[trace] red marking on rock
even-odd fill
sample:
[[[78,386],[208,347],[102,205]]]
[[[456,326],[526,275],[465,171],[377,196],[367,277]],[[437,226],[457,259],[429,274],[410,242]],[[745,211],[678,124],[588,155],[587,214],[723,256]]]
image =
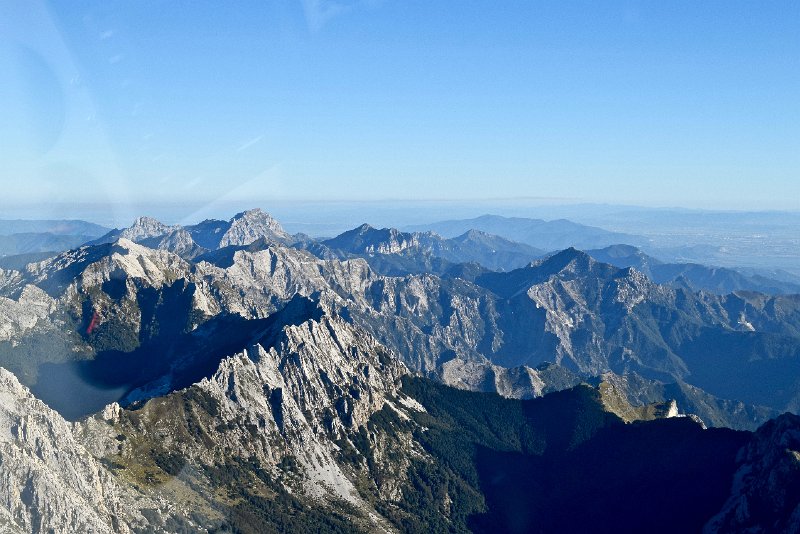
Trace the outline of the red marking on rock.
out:
[[[89,325],[87,329],[87,334],[91,334],[93,330],[97,325],[98,321],[98,315],[96,311],[95,311]]]

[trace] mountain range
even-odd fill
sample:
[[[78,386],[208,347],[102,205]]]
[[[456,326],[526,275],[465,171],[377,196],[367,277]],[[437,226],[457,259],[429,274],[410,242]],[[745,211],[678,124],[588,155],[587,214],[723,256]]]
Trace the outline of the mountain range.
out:
[[[112,231],[89,244],[16,269],[0,270],[0,367],[0,474],[7,482],[0,491],[0,527],[8,531],[191,532],[332,531],[475,532],[650,531],[784,531],[800,527],[800,489],[797,484],[800,419],[792,414],[800,404],[800,296],[740,291],[719,295],[668,277],[663,285],[651,279],[660,264],[629,248],[585,252],[571,248],[549,254],[474,230],[450,239],[434,233],[360,227],[324,242],[286,233],[270,215],[255,209],[224,220],[178,228],[140,217],[131,228]],[[638,267],[597,261],[602,253],[619,263],[638,261]]]
[[[222,243],[236,242],[194,257],[174,254],[187,251],[155,233],[190,233],[142,219],[123,233],[144,243],[159,240],[159,250],[120,237],[116,242],[92,245],[27,266],[23,271],[6,271],[0,279],[0,292],[15,300],[44,292],[48,301],[38,309],[56,309],[56,314],[39,316],[32,336],[8,336],[9,366],[31,387],[39,375],[39,355],[23,355],[28,342],[55,344],[44,370],[62,379],[71,375],[56,365],[73,365],[73,360],[136,351],[144,357],[183,332],[224,317],[252,320],[266,318],[295,296],[321,294],[341,307],[354,323],[372,332],[379,341],[396,351],[411,369],[469,389],[513,392],[513,397],[534,397],[543,391],[540,366],[550,362],[572,375],[569,384],[610,371],[665,383],[686,383],[720,399],[740,400],[753,407],[738,413],[763,414],[743,426],[751,428],[774,410],[795,409],[799,390],[793,378],[798,334],[798,298],[741,292],[720,296],[656,284],[634,268],[618,269],[571,248],[506,273],[478,268],[440,276],[427,272],[390,277],[373,269],[366,258],[320,259],[302,249],[309,243],[288,235],[263,211],[234,216],[226,230],[209,232]],[[339,238],[320,245],[347,254],[393,254],[358,249],[351,242],[346,249]],[[402,253],[419,247],[398,245],[420,237],[386,230]],[[750,385],[748,373],[781,387],[764,392]],[[734,377],[715,368],[724,360]],[[244,237],[233,239],[228,232],[232,227]],[[72,324],[73,332],[63,332],[63,324]],[[90,332],[75,336],[95,321]],[[436,244],[447,240],[428,236]]]

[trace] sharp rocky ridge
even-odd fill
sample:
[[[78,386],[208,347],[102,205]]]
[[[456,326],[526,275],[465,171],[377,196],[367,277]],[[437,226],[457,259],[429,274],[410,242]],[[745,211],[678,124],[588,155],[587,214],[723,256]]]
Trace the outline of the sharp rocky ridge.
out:
[[[360,494],[335,458],[338,445],[393,399],[393,409],[405,410],[399,380],[406,371],[399,361],[369,336],[309,301],[293,301],[291,313],[295,325],[267,325],[246,349],[221,359],[215,372],[188,388],[142,402],[125,411],[116,403],[73,425],[36,398],[7,371],[0,368],[0,423],[4,429],[0,454],[0,476],[11,483],[0,494],[0,498],[10,515],[6,521],[22,532],[65,531],[127,532],[172,526],[208,531],[210,527],[225,528],[224,506],[214,495],[214,469],[229,463],[266,470],[271,478],[248,480],[264,492],[276,491],[277,479],[283,491],[295,492],[324,506],[342,503],[353,510],[350,518],[365,529],[393,530]],[[187,496],[206,505],[194,516],[173,506]],[[166,479],[179,476],[173,484]]]

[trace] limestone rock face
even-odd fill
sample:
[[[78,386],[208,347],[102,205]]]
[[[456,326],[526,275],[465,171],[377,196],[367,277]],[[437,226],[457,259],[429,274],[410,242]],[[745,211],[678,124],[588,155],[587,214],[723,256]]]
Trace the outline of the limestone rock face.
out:
[[[170,251],[185,259],[193,259],[207,251],[195,243],[190,233],[183,228],[179,228],[169,231],[168,233],[136,241],[151,248]]]
[[[121,237],[115,242],[81,248],[63,253],[38,263],[29,264],[22,276],[25,283],[37,285],[55,298],[63,297],[71,292],[86,291],[92,287],[100,286],[104,283],[136,279],[149,286],[158,288],[179,278],[186,278],[190,269],[189,264],[180,257],[165,250],[155,250]],[[97,288],[107,293],[110,288],[106,286]]]
[[[347,438],[348,433],[364,425],[372,414],[383,408],[387,398],[395,396],[405,369],[395,358],[368,335],[353,328],[340,318],[327,316],[284,328],[268,349],[259,344],[223,361],[215,375],[195,386],[206,392],[220,404],[219,419],[223,422],[245,421],[273,435],[282,437],[277,448],[267,442],[241,439],[234,434],[219,435],[215,441],[244,455],[254,455],[277,463],[287,454],[294,455],[309,476],[303,487],[310,493],[320,496],[332,491],[335,496],[365,506],[347,477],[338,466],[332,454],[331,437]]]
[[[186,499],[207,512],[200,513],[202,524],[213,526],[230,503],[218,497],[220,492],[235,493],[287,491],[313,506],[331,506],[344,501],[356,511],[351,519],[359,529],[393,530],[355,488],[353,469],[343,469],[340,456],[343,445],[352,449],[352,442],[373,415],[393,400],[406,398],[399,391],[401,377],[408,371],[394,356],[367,333],[351,325],[318,302],[296,298],[282,312],[282,321],[267,325],[250,347],[221,360],[215,373],[188,388],[146,401],[125,411],[114,405],[80,425],[80,435],[93,443],[92,452],[107,459],[117,477],[142,486],[152,502],[165,503]],[[261,479],[235,480],[221,483],[206,474],[233,465],[269,474]],[[161,506],[159,522],[167,518],[191,521],[181,511]],[[409,406],[416,406],[412,399],[404,400]]]
[[[325,243],[299,243],[265,212],[251,209],[227,221],[209,221],[183,228],[144,218],[89,245],[0,274],[0,364],[14,373],[0,369],[0,532],[172,532],[235,531],[241,523],[262,531],[308,528],[388,532],[426,511],[442,530],[466,528],[465,502],[475,514],[485,507],[470,455],[460,457],[473,438],[506,454],[552,422],[554,432],[563,426],[560,417],[519,418],[562,401],[527,400],[590,382],[598,391],[581,386],[564,395],[598,416],[584,421],[615,421],[626,435],[671,428],[698,436],[705,430],[684,418],[643,427],[643,421],[697,414],[710,425],[751,429],[785,407],[800,406],[794,367],[800,329],[800,299],[745,293],[721,296],[655,284],[636,268],[617,269],[571,248],[504,273],[473,265],[441,273],[411,269],[396,276],[381,273],[379,261],[447,260],[496,256],[497,266],[529,256],[530,252],[477,231],[448,240],[431,233],[407,233],[364,226]],[[737,475],[725,506],[707,525],[708,531],[796,531],[800,525],[798,474],[800,419],[786,414],[763,426],[732,461],[748,434],[710,429],[708,435],[730,437],[728,463]],[[48,397],[48,385],[65,378],[105,395],[68,421],[32,395],[23,383],[60,411],[76,397]],[[453,390],[407,373],[411,371],[466,390],[495,392],[514,400]],[[413,508],[421,494],[429,509]],[[537,450],[532,439],[519,454]],[[770,390],[753,384],[777,384]]]
[[[544,251],[479,231],[472,230],[451,239],[446,239],[433,232],[402,232],[393,228],[376,229],[366,223],[335,238],[303,245],[321,258],[337,257],[342,258],[355,256],[365,258],[382,274],[409,274],[428,272],[441,274],[457,264],[470,264],[479,270],[484,269],[507,271],[524,266],[543,255]]]
[[[392,228],[376,229],[367,224],[365,224],[353,230],[346,232],[335,238],[323,242],[326,246],[342,250],[346,252],[357,254],[395,254],[407,249],[420,246],[421,242],[429,241],[425,237],[433,237],[429,234],[405,233]]]
[[[0,509],[6,512],[0,519],[0,526],[4,520],[11,532],[17,531],[30,532],[130,532],[128,525],[135,522],[135,513],[129,509],[131,496],[128,490],[119,486],[106,470],[73,436],[71,426],[56,413],[36,398],[9,372],[0,368]]]
[[[192,259],[207,251],[229,246],[244,246],[261,239],[273,244],[289,244],[295,239],[284,231],[280,224],[268,214],[259,209],[253,209],[238,214],[229,221],[208,220],[193,226],[166,225],[151,217],[138,217],[129,228],[112,230],[105,235],[87,244],[95,245],[115,242],[122,238],[156,249],[167,250],[187,259]]]
[[[0,297],[0,340],[7,341],[18,340],[36,326],[39,321],[44,321],[55,309],[56,301],[35,285],[25,285],[18,300]]]

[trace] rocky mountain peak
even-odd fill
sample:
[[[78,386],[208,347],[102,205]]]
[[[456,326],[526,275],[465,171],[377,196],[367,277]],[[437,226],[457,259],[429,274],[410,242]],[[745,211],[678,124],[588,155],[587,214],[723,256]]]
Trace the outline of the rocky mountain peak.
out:
[[[354,254],[394,254],[420,244],[419,238],[420,234],[402,232],[394,228],[377,229],[365,223],[358,227],[343,233],[332,239],[325,241],[325,245]]]
[[[284,230],[278,221],[259,208],[255,208],[237,214],[230,221],[230,226],[220,240],[219,247],[248,245],[260,238],[264,238],[279,243],[286,243],[290,238],[289,234]]]
[[[457,238],[468,239],[482,239],[487,237],[491,234],[475,229],[471,229],[466,232]]]
[[[134,228],[143,227],[141,228],[154,227],[167,227],[162,223],[153,217],[145,216],[140,216],[135,219],[133,225],[130,227]]]
[[[160,236],[168,233],[178,228],[165,225],[156,219],[151,217],[143,216],[136,219],[131,227],[123,230],[120,234],[120,237],[126,238],[132,241],[137,241],[148,238]]]
[[[130,227],[122,229],[114,229],[97,239],[86,243],[89,245],[97,245],[101,244],[112,243],[122,238],[137,242],[165,235],[180,228],[180,226],[170,226],[166,225],[154,218],[146,216],[141,216],[136,219]]]
[[[568,271],[577,274],[586,273],[593,267],[596,262],[586,253],[573,247],[569,247],[551,256],[542,262],[540,267],[554,274],[563,271]]]
[[[358,507],[365,506],[353,485],[335,460],[330,439],[346,439],[347,434],[364,425],[375,412],[382,409],[390,396],[396,396],[406,368],[370,335],[337,316],[311,309],[317,304],[308,299],[296,298],[283,315],[295,316],[289,324],[276,324],[277,329],[242,351],[221,361],[216,372],[188,389],[173,394],[184,398],[182,403],[203,397],[203,406],[214,406],[215,416],[207,428],[203,428],[218,448],[234,451],[237,456],[257,458],[266,465],[273,465],[290,456],[305,472],[299,491],[318,497],[334,496]],[[139,413],[147,417],[153,416],[152,425],[162,417],[159,406],[166,401],[157,398],[149,401]],[[186,456],[202,458],[208,446],[200,442],[196,444],[187,443]],[[249,425],[262,439],[234,430],[242,423]],[[312,317],[301,321],[310,310]]]
[[[376,229],[367,223],[364,223],[355,229],[360,234],[364,234],[369,232],[373,230],[375,230]]]
[[[231,224],[235,224],[240,221],[244,221],[253,224],[262,224],[268,227],[273,231],[278,232],[285,232],[277,220],[270,215],[259,208],[253,208],[255,209],[246,210],[235,215],[231,220]]]

